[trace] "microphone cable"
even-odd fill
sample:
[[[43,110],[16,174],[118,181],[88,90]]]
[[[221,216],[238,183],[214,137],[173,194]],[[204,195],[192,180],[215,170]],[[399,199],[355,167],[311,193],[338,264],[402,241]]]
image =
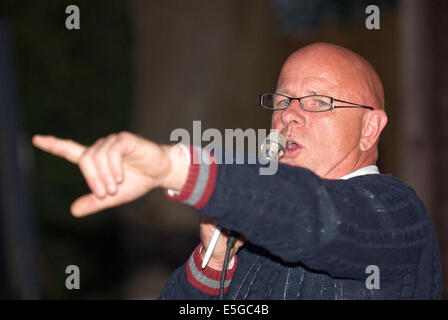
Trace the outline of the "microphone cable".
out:
[[[281,159],[284,155],[285,151],[285,147],[287,143],[287,139],[283,135],[277,131],[270,133],[266,138],[263,144],[261,150],[264,157],[270,161],[273,160],[277,160]],[[219,290],[219,299],[223,301],[225,278],[228,266],[230,251],[233,247],[239,235],[238,233],[233,231],[229,231],[229,237],[228,235],[227,245],[223,267],[220,281]]]
[[[219,299],[222,300],[224,299],[224,290],[225,278],[228,266],[230,251],[233,247],[239,235],[238,233],[231,231],[230,230],[229,235],[227,241],[227,245],[224,262],[220,281],[219,292]]]

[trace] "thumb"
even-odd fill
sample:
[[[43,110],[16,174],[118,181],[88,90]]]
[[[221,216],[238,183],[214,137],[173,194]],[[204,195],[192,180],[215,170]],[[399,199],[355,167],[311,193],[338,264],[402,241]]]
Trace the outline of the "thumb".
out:
[[[103,198],[98,198],[92,193],[80,197],[72,203],[70,210],[73,216],[78,218],[90,215],[103,210],[120,204],[115,197],[111,196],[107,196]]]
[[[238,251],[244,244],[246,240],[244,236],[240,236],[235,243],[232,249],[231,250],[230,256],[231,256],[235,255]]]

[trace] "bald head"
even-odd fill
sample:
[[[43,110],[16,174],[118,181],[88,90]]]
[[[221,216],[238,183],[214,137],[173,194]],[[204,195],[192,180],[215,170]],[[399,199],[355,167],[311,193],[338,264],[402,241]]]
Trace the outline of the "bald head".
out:
[[[368,61],[356,53],[340,46],[328,43],[315,43],[302,48],[296,51],[288,57],[282,69],[282,74],[285,70],[289,71],[299,66],[313,69],[314,74],[319,75],[331,81],[334,85],[339,87],[345,97],[334,97],[340,99],[348,99],[353,102],[373,107],[376,109],[384,109],[384,90],[380,79],[373,67]]]
[[[333,97],[335,108],[324,112],[313,112],[305,111],[296,99],[288,101],[288,107],[272,112],[272,127],[278,130],[285,136],[289,143],[282,161],[288,164],[308,168],[320,176],[332,179],[341,177],[360,168],[376,163],[378,155],[377,144],[381,133],[387,122],[387,116],[384,110],[384,92],[380,79],[370,63],[356,53],[336,45],[327,43],[316,43],[300,49],[289,56],[283,66],[278,80],[276,92],[282,100],[286,97],[325,96]],[[326,107],[325,102],[319,100],[312,103]],[[374,110],[363,108],[358,105],[373,107]]]

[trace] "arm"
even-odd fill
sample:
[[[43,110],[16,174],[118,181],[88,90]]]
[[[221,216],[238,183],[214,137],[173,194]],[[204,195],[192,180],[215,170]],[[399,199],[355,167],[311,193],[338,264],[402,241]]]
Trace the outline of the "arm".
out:
[[[248,241],[264,248],[287,262],[295,263],[300,262],[312,269],[329,273],[333,276],[365,280],[366,276],[365,270],[368,265],[379,265],[382,278],[393,277],[416,266],[423,247],[427,241],[431,226],[429,218],[423,205],[414,192],[395,179],[384,175],[359,177],[348,180],[324,180],[304,168],[280,165],[277,174],[270,176],[260,176],[258,165],[219,165],[216,169],[216,177],[204,183],[200,181],[189,192],[193,193],[213,188],[212,194],[198,202],[184,193],[185,199],[176,198],[193,206],[201,213],[216,219],[225,228],[242,233]]]
[[[215,166],[215,179],[208,176],[201,180],[198,176],[187,183],[187,176],[197,169],[196,165],[190,165],[184,161],[173,161],[169,156],[182,160],[182,153],[173,152],[173,147],[161,146],[129,133],[123,132],[97,141],[91,147],[85,147],[75,142],[52,137],[36,136],[32,140],[35,146],[79,165],[92,193],[81,197],[72,204],[71,210],[74,215],[80,217],[134,200],[154,188],[161,187],[183,191],[175,199],[188,203],[220,223],[224,228],[241,232],[250,242],[263,247],[286,261],[303,263],[312,268],[330,273],[336,276],[354,278],[365,278],[365,265],[377,264],[384,275],[392,274],[414,264],[425,241],[430,222],[422,204],[413,193],[389,179],[391,183],[381,183],[365,188],[362,177],[347,181],[325,180],[302,168],[280,165],[277,175],[260,177],[258,165]],[[218,269],[225,246],[220,245],[215,251],[210,263]],[[116,187],[107,188],[111,181]],[[203,238],[204,249],[208,242]]]
[[[174,191],[189,188],[189,184],[194,183],[199,171],[189,170],[190,164],[181,148],[159,145],[128,132],[121,132],[98,140],[92,145],[88,147],[71,140],[62,139],[52,136],[35,135],[32,141],[35,146],[54,155],[64,158],[70,162],[78,165],[92,193],[82,196],[73,202],[70,210],[75,217],[83,217],[111,207],[117,206],[134,200],[156,187],[170,188]],[[208,265],[203,271],[200,267],[194,272],[185,268],[173,275],[179,281],[179,285],[174,292],[176,297],[186,298],[199,295],[206,297],[212,297],[218,294],[216,287],[216,280],[220,279],[227,235],[222,234],[219,240],[213,256]],[[204,249],[201,256],[197,249],[192,256],[195,262],[201,265],[203,257],[215,228],[216,221],[212,219],[201,217],[201,238]],[[227,280],[231,279],[236,267],[236,258],[233,266],[227,273]],[[234,252],[242,244],[240,240],[235,247]],[[228,286],[230,281],[226,281],[225,290]],[[169,284],[164,292],[169,292]],[[190,179],[186,178],[190,171]],[[192,286],[186,280],[191,280]]]

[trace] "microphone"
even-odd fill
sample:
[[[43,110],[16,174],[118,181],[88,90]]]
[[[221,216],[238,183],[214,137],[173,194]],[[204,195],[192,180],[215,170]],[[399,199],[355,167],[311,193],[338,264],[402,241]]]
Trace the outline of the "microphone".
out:
[[[281,133],[274,131],[269,134],[266,138],[264,142],[261,146],[261,155],[265,157],[269,161],[275,160],[279,160],[283,157],[285,152],[285,148],[287,141],[285,137]]]

